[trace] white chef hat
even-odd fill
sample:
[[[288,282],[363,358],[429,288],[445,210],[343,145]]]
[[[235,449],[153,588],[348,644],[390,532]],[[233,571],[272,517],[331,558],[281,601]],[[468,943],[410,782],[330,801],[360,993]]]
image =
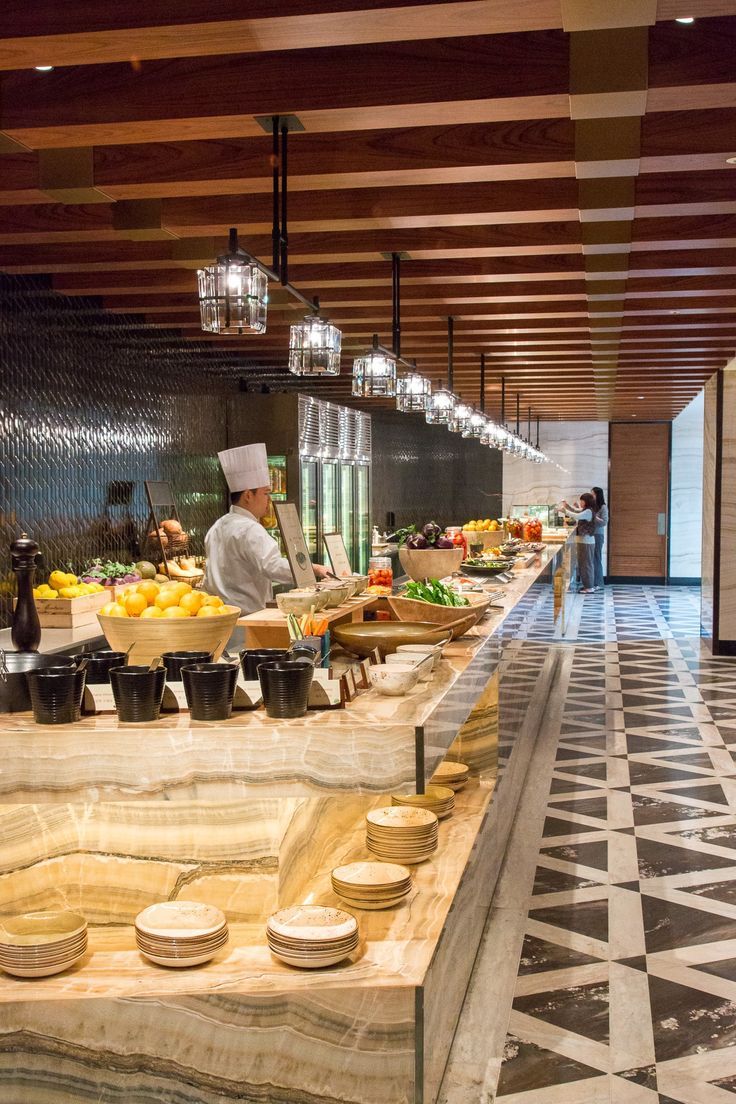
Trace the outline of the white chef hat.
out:
[[[270,486],[270,475],[268,467],[266,446],[263,442],[236,447],[219,452],[218,457],[230,491],[235,493]]]

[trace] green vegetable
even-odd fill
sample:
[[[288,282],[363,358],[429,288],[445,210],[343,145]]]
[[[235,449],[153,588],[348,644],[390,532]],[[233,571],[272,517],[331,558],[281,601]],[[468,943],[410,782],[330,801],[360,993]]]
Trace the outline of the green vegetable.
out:
[[[418,581],[412,581],[407,584],[405,593],[408,598],[429,603],[454,607],[463,607],[469,605],[468,599],[451,588],[436,579],[431,579],[426,582]]]

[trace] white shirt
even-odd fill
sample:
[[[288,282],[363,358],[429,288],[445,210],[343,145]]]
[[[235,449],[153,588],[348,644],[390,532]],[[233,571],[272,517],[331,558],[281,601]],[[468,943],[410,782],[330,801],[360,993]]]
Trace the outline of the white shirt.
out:
[[[293,576],[287,559],[281,556],[277,543],[250,512],[238,506],[231,506],[229,512],[218,519],[205,536],[206,564],[204,587],[208,592],[218,594],[228,604],[240,607],[244,614],[260,611],[272,597],[272,582],[293,583]]]
[[[592,521],[594,517],[592,510],[588,508],[581,510],[577,510],[563,506],[563,510],[567,515],[575,518],[579,521]],[[591,544],[595,544],[595,538],[593,534],[584,534],[576,532],[574,539],[576,543]]]

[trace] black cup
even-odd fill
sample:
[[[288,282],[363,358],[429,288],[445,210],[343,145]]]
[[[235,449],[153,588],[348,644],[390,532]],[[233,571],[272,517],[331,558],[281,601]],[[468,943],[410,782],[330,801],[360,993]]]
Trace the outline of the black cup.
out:
[[[35,722],[41,724],[67,724],[79,721],[87,671],[61,666],[42,669],[27,674],[31,703]]]
[[[73,658],[77,665],[84,660],[87,660],[86,675],[86,681],[88,685],[109,684],[109,671],[114,668],[125,664],[126,653],[109,650],[100,650],[87,653],[76,654]]]
[[[245,681],[254,681],[258,679],[258,666],[262,663],[288,659],[289,653],[287,649],[247,649],[238,653]]]
[[[204,662],[183,667],[181,673],[186,697],[192,719],[206,721],[222,720],[230,718],[239,669],[237,663],[214,663]]]
[[[164,653],[162,657],[166,672],[167,682],[182,681],[182,676],[181,672],[183,667],[198,664],[208,664],[212,662],[213,657],[212,653],[201,651],[177,651]]]
[[[120,721],[132,723],[158,720],[166,679],[166,670],[161,666],[151,671],[145,666],[122,666],[111,669],[109,675],[118,716]]]
[[[310,662],[314,667],[322,656],[318,646],[301,640],[295,642],[290,649],[289,658],[291,659]]]
[[[309,694],[314,672],[314,668],[312,664],[303,660],[297,660],[261,663],[257,669],[267,715],[273,718],[296,718],[305,715],[307,711]]]

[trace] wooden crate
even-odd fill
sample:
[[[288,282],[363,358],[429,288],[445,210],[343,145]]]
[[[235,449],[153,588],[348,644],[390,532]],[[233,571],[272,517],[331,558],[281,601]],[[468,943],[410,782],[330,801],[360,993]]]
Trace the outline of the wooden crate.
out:
[[[96,593],[68,599],[60,598],[52,599],[36,598],[35,601],[41,628],[78,628],[88,626],[99,627],[97,612],[112,599],[107,587],[104,593]]]

